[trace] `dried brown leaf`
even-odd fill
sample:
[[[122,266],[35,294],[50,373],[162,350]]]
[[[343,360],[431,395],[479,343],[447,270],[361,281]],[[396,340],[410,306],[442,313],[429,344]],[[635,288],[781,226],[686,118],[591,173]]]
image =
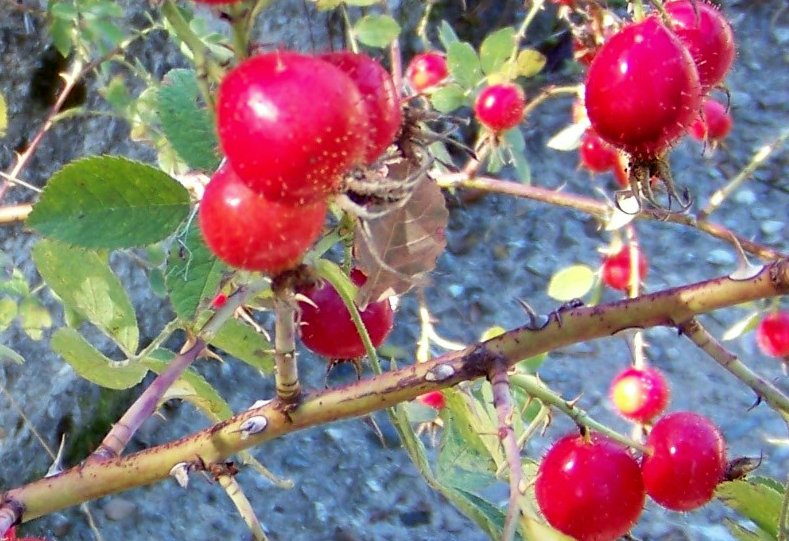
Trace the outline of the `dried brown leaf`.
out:
[[[358,266],[368,278],[357,294],[356,303],[361,308],[372,302],[404,293],[416,285],[426,283],[428,273],[435,268],[437,259],[446,246],[445,230],[449,215],[440,187],[426,175],[422,175],[422,179],[414,188],[409,200],[402,206],[378,218],[367,220],[359,219],[355,237],[355,253]]]

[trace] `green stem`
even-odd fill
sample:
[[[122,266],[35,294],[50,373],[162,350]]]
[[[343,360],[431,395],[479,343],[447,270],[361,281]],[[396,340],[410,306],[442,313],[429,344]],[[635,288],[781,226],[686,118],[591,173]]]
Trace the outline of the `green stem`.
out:
[[[645,12],[642,0],[630,0],[630,3],[633,8],[633,18],[635,22],[641,22],[645,17]]]
[[[347,38],[349,47],[354,54],[359,52],[357,41],[353,31],[353,26],[345,3],[340,4],[340,10],[342,15],[343,21],[346,31]]]

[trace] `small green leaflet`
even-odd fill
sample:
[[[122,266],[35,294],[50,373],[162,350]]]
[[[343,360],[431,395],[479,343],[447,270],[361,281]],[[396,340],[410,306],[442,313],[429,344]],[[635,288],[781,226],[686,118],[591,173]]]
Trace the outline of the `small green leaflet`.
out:
[[[166,74],[157,95],[157,112],[165,135],[179,157],[192,169],[211,171],[216,169],[220,161],[217,154],[218,144],[213,121],[213,115],[204,107],[200,106],[198,101],[200,94],[196,76],[193,70],[175,69]]]
[[[216,258],[205,245],[198,227],[191,227],[182,241],[173,242],[167,261],[167,268],[165,276],[165,283],[173,308],[180,318],[186,321],[193,320],[201,303],[209,303],[218,290],[222,276],[228,268]]]
[[[102,354],[88,342],[75,330],[71,328],[61,328],[56,331],[52,337],[51,346],[54,351],[64,358],[79,375],[91,382],[107,388],[119,390],[132,387],[141,381],[147,372],[147,368],[139,364],[116,364]]]
[[[223,350],[234,357],[265,373],[274,373],[273,347],[264,336],[257,332],[248,325],[234,319],[229,319],[210,340],[210,344]]]
[[[448,84],[437,89],[431,93],[430,98],[432,105],[438,112],[446,114],[451,112],[463,106],[468,104],[468,100],[465,95],[465,91],[460,86],[453,84]]]
[[[515,30],[510,27],[506,27],[490,34],[485,38],[480,47],[480,63],[483,71],[486,75],[490,75],[499,71],[513,54],[515,46]]]
[[[568,301],[582,297],[588,293],[594,284],[595,278],[594,271],[589,267],[585,265],[574,265],[562,269],[552,276],[547,291],[548,295],[553,298],[560,301]]]
[[[17,315],[18,309],[17,301],[8,297],[0,298],[0,332],[5,330],[13,322]]]
[[[43,337],[43,332],[52,326],[52,318],[47,308],[43,306],[39,300],[32,296],[26,296],[20,303],[18,307],[18,314],[21,328],[32,340],[37,341]]]
[[[458,42],[459,39],[451,25],[445,20],[442,20],[438,28],[438,35],[439,39],[444,47],[444,49],[448,49],[451,43]]]
[[[782,501],[786,488],[772,479],[756,476],[745,479],[721,483],[716,490],[716,496],[721,501],[755,524],[768,538],[773,539],[777,538]]]
[[[368,15],[358,20],[354,26],[354,33],[360,42],[371,47],[382,48],[387,47],[393,40],[397,38],[400,32],[400,26],[390,15]]]
[[[128,354],[133,354],[138,348],[139,333],[134,309],[120,281],[110,268],[105,258],[94,252],[45,239],[38,242],[32,250],[33,259],[42,277],[47,284],[69,307],[88,320],[116,342]]]
[[[135,247],[155,243],[173,234],[178,226],[189,215],[190,199],[187,191],[180,183],[156,168],[120,157],[103,156],[81,159],[69,164],[53,175],[27,220],[27,225],[43,236],[53,238],[81,247],[115,249]]]
[[[457,41],[449,44],[447,48],[447,62],[449,71],[454,78],[456,82],[465,88],[473,88],[482,78],[482,72],[479,60],[473,47],[469,43]]]

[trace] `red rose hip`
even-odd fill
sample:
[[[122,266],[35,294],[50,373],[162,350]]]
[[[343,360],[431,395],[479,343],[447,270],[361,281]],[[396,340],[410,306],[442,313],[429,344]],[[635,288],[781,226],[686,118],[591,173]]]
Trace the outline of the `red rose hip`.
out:
[[[625,291],[630,287],[631,273],[631,251],[629,246],[623,246],[618,253],[608,255],[604,258],[602,270],[602,276],[603,282],[611,288]],[[647,274],[648,268],[647,260],[640,250],[636,250],[638,262],[639,281],[643,281]]]
[[[789,312],[785,311],[778,311],[767,315],[761,320],[756,329],[756,336],[757,344],[762,352],[768,356],[779,357],[784,357],[789,356]]]
[[[421,403],[429,407],[439,410],[443,409],[446,405],[446,401],[444,396],[441,391],[433,391],[417,397],[417,400]]]
[[[525,106],[525,94],[519,85],[511,83],[503,83],[488,86],[482,90],[475,100],[474,111],[477,120],[496,134],[513,128],[519,124],[523,117]]]
[[[644,455],[642,463],[642,473],[647,493],[655,502],[666,508],[677,511],[689,511],[703,506],[712,499],[715,488],[722,479],[726,468],[725,442],[717,427],[705,417],[692,412],[675,412],[660,418],[653,427],[646,441],[648,453]]]
[[[717,142],[726,138],[731,130],[733,122],[731,116],[724,105],[715,100],[709,98],[704,101],[701,115],[697,118],[691,126],[689,132],[692,137],[698,140],[703,141],[708,140],[713,142]]]
[[[583,167],[594,173],[600,173],[608,171],[612,169],[616,166],[618,158],[618,154],[616,150],[603,140],[591,129],[587,129],[582,136],[579,151],[580,162]]]
[[[664,412],[668,404],[670,392],[668,384],[660,371],[654,368],[639,369],[630,367],[619,373],[612,381],[609,391],[609,397],[619,413],[626,418],[641,423],[646,423]]]
[[[317,354],[334,359],[355,359],[363,356],[366,350],[350,314],[338,293],[327,281],[320,285],[298,291],[309,299],[312,304],[303,301],[299,304],[301,312],[300,325],[301,339],[305,346]],[[385,299],[368,305],[360,314],[374,347],[378,347],[385,340],[392,328],[394,313],[389,300]],[[356,286],[364,285],[366,278],[359,270],[355,269],[351,273],[351,279]]]
[[[439,53],[433,52],[426,52],[414,56],[408,65],[405,74],[410,86],[417,92],[422,92],[438,85],[445,81],[449,74],[447,63],[445,56]]]
[[[705,92],[722,82],[732,65],[736,53],[733,32],[731,26],[718,8],[704,0],[677,0],[664,3],[664,7],[671,20],[672,30],[687,47],[696,65],[702,89]]]
[[[369,131],[362,97],[352,80],[338,68],[318,58],[291,52],[278,51],[259,55],[245,61],[232,70],[220,84],[217,103],[217,123],[221,147],[238,175],[250,188],[272,200],[293,203],[310,203],[321,199],[336,189],[341,176],[348,168],[361,162],[364,156],[366,135]]]
[[[585,105],[592,127],[600,137],[638,160],[650,160],[661,156],[675,140],[685,133],[696,117],[701,104],[701,90],[697,71],[691,55],[676,36],[663,25],[657,17],[651,16],[641,22],[626,26],[602,45],[588,71],[585,87]]]
[[[643,510],[645,491],[638,464],[625,448],[602,435],[592,434],[588,440],[576,434],[570,434],[557,441],[546,454],[539,466],[535,488],[537,503],[546,519],[554,528],[581,541],[614,541],[632,528]]]
[[[224,164],[214,175],[206,187],[199,209],[199,224],[207,245],[218,258],[233,267],[276,275],[297,265],[306,251],[321,233],[327,210],[326,203],[321,201],[296,207],[268,200],[245,185],[237,176],[229,164]]]
[[[399,129],[402,122],[402,114],[396,89],[389,73],[375,60],[364,54],[355,54],[348,51],[324,54],[320,58],[342,70],[356,85],[362,97],[364,106],[368,119],[368,129],[364,157],[364,162],[368,164],[376,160],[392,142]]]

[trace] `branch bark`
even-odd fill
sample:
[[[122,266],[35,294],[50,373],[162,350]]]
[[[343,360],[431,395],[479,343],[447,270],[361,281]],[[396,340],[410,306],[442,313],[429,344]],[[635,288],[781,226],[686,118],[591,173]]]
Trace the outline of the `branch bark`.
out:
[[[554,316],[542,329],[518,328],[483,343],[475,344],[459,352],[453,352],[424,363],[419,363],[338,388],[309,393],[297,408],[286,412],[274,402],[241,413],[228,420],[186,437],[124,457],[79,465],[53,477],[45,478],[4,493],[0,510],[0,535],[17,520],[27,521],[91,499],[149,484],[167,478],[174,466],[217,463],[242,450],[289,433],[334,421],[360,416],[413,399],[422,394],[485,376],[501,358],[511,365],[522,359],[575,343],[613,335],[628,327],[676,326],[702,313],[789,292],[789,260],[783,259],[768,265],[757,275],[747,280],[734,280],[724,277],[597,306],[571,309],[562,312],[561,322]]]

